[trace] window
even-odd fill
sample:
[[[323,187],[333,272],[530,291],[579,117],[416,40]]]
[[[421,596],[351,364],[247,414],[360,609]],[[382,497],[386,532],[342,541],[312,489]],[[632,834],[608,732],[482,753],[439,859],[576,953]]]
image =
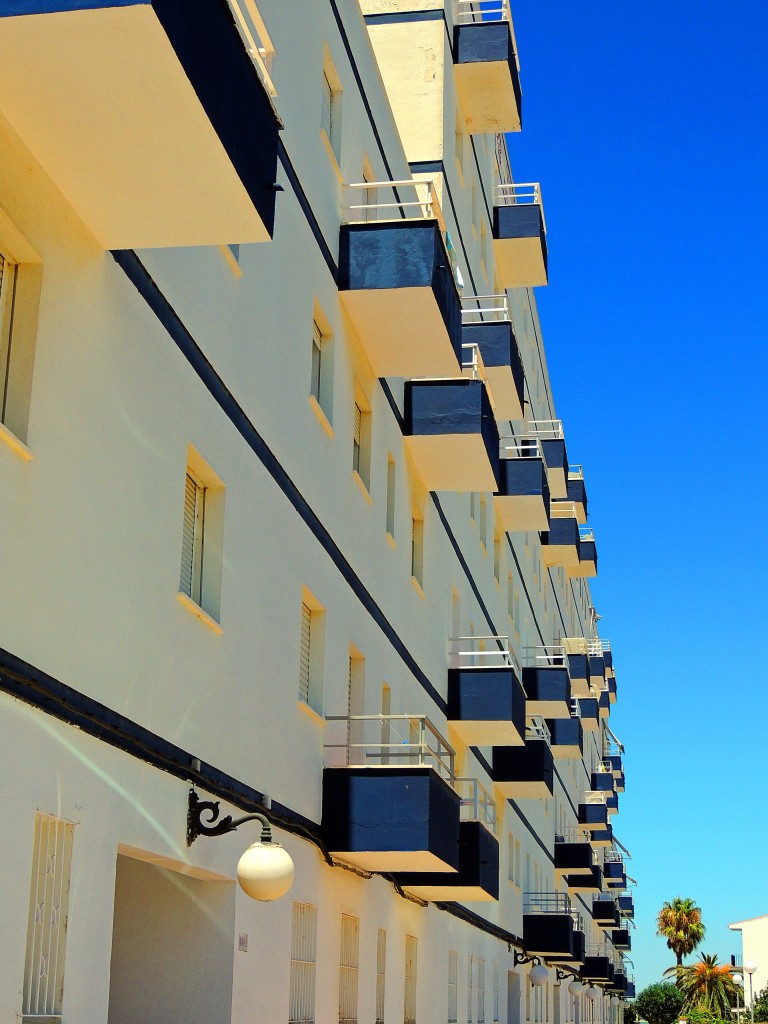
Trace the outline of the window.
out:
[[[66,936],[74,825],[56,817],[36,812],[23,992],[22,1014],[33,1016],[59,1015],[62,1011]]]
[[[423,589],[423,519],[414,515],[412,518],[412,529],[411,574],[413,579],[418,583],[419,587]]]
[[[42,265],[37,255],[0,209],[0,423],[22,443],[26,441],[30,406],[38,307],[42,274]],[[19,453],[29,455],[25,448],[19,448]]]
[[[456,950],[449,950],[448,978],[448,1023],[452,1024],[458,1020],[458,954]]]
[[[215,622],[219,621],[222,571],[224,508],[225,489],[222,482],[193,448],[189,448],[185,480],[179,587],[180,598],[194,611],[202,611]]]
[[[385,996],[386,958],[386,929],[379,929],[377,939],[376,993],[376,1011],[375,1024],[383,1024],[384,1020]]]
[[[481,494],[479,499],[480,515],[480,521],[479,525],[480,533],[480,541],[484,548],[487,549],[487,531],[488,527],[487,514],[487,500],[485,495]]]
[[[388,453],[387,473],[386,508],[386,531],[393,540],[395,536],[395,509],[396,487],[396,463],[390,453]]]
[[[404,1024],[416,1024],[417,977],[417,938],[406,934],[405,949],[405,982],[404,1005]]]
[[[498,533],[494,533],[494,578],[498,584],[500,581],[501,546],[501,540]]]
[[[299,701],[307,705],[319,714],[322,714],[323,686],[324,638],[325,612],[323,608],[305,588],[302,596],[299,653]]]
[[[356,1024],[357,1020],[359,964],[359,922],[358,918],[342,914],[341,925],[340,969],[339,996],[339,1018],[340,1024]]]
[[[477,521],[477,496],[475,492],[470,492],[470,519],[473,524]]]
[[[330,429],[333,411],[333,349],[331,332],[321,312],[316,307],[312,330],[310,401],[328,424],[326,429]]]
[[[498,964],[494,964],[493,973],[493,1018],[494,1022],[498,1022],[500,1019],[499,1012],[500,1008],[499,999],[499,968]]]
[[[294,903],[292,909],[292,923],[289,1010],[289,1024],[303,1024],[314,1021],[317,930],[317,907],[304,903]]]
[[[484,1024],[485,1020],[485,961],[481,958],[478,962],[478,997],[477,1018],[478,1024]]]
[[[469,953],[468,960],[468,981],[467,1020],[468,1024],[472,1024],[473,1018],[473,978],[474,972],[473,955]]]
[[[355,388],[355,398],[353,408],[353,446],[352,461],[353,469],[368,492],[370,489],[371,433],[371,417],[370,408],[359,386],[356,381]]]
[[[337,164],[341,163],[341,111],[342,91],[340,82],[334,66],[327,51],[322,70],[321,94],[321,131],[330,148],[332,154]]]

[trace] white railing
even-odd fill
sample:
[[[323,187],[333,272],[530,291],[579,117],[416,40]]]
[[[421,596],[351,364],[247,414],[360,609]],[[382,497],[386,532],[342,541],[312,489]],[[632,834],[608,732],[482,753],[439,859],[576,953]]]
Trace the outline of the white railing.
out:
[[[494,798],[476,778],[456,778],[456,787],[461,799],[460,811],[462,820],[475,821],[480,821],[487,825],[492,832],[496,832],[496,806]]]
[[[275,52],[263,21],[254,0],[228,0],[238,30],[248,53],[269,95],[273,98],[278,94],[271,77],[272,60]]]
[[[621,852],[607,847],[604,852],[604,863],[624,863],[624,856]]]
[[[605,805],[609,794],[603,791],[586,791],[585,790],[582,803],[589,805]]]
[[[462,343],[462,370],[469,370],[472,379],[485,379],[485,374],[479,347],[478,343]]]
[[[596,774],[612,774],[613,770],[611,764],[602,760],[597,762],[596,766],[591,770]]]
[[[450,639],[449,663],[451,668],[513,668],[520,676],[520,666],[511,647],[509,636],[486,635],[455,636]],[[489,648],[485,644],[496,645]],[[476,643],[483,646],[475,647]]]
[[[541,646],[528,646],[524,648],[524,662],[527,667],[566,667],[566,651],[564,646],[560,645],[543,645]]]
[[[611,644],[609,640],[601,639],[602,653],[611,652]]]
[[[513,181],[509,156],[505,133],[497,133],[495,137],[495,151],[496,161],[497,183],[501,185],[511,185]],[[514,45],[517,66],[519,72],[519,62],[517,62],[517,49]],[[514,43],[514,29],[513,31],[513,45]]]
[[[568,472],[568,480],[584,480],[583,468],[581,464],[571,465],[569,463]]]
[[[572,906],[570,897],[564,893],[549,891],[543,892],[525,892],[523,898],[523,914],[572,914]]]
[[[508,298],[506,294],[498,294],[496,295],[476,295],[472,296],[462,295],[462,324],[464,325],[481,322],[511,321],[511,316]]]
[[[564,434],[562,420],[558,419],[551,419],[549,420],[529,420],[526,425],[526,436],[537,438],[544,440],[559,440],[564,438]]]
[[[434,179],[406,179],[395,181],[355,182],[342,185],[342,223],[358,223],[374,220],[378,222],[398,221],[404,219],[437,219],[444,232],[445,226]],[[379,197],[384,192],[384,198]]]
[[[562,637],[561,643],[566,653],[571,654],[587,654],[587,642],[585,638],[581,637]]]
[[[594,542],[595,538],[593,528],[585,525],[579,525],[579,539],[582,541],[590,541]],[[590,652],[593,653],[602,653],[601,649],[599,652]]]
[[[524,458],[543,458],[542,450],[539,440],[535,438],[521,438],[512,437],[500,439],[500,457],[509,459]]]
[[[576,518],[576,510],[574,502],[563,500],[553,500],[550,505],[550,516],[554,519],[559,519]]]
[[[324,747],[346,752],[346,765],[353,767],[369,767],[376,765],[395,768],[412,765],[430,767],[453,786],[455,782],[455,751],[426,715],[380,714],[372,715],[327,716],[328,723],[345,723],[346,737],[338,742],[325,742]]]
[[[473,23],[507,21],[511,24],[511,15],[509,0],[455,0],[454,16],[456,23],[461,24]]]
[[[539,205],[543,228],[546,232],[540,185],[539,183],[499,183],[494,186],[493,195],[494,206]]]
[[[526,733],[525,737],[526,741],[532,739],[544,740],[547,744],[551,746],[551,735],[548,727],[544,719],[538,716],[535,716],[528,719],[526,725]]]
[[[604,649],[601,640],[598,638],[587,638],[586,641],[587,649],[587,653],[592,656],[602,656]]]
[[[591,957],[606,957],[610,959],[607,945],[602,943],[597,944],[585,944],[585,955]],[[601,899],[605,898],[603,895]]]
[[[564,829],[556,829],[554,838],[556,844],[569,843],[589,843],[589,831],[583,827],[572,826]],[[595,859],[595,863],[597,863],[597,858],[596,851],[592,851]]]

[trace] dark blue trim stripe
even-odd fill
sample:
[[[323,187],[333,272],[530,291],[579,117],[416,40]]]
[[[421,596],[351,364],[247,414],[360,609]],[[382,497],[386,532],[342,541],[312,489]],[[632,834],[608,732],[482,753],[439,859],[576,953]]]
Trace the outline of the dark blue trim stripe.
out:
[[[133,250],[115,250],[111,254],[179,349],[211,396],[264,466],[329,556],[361,604],[380,628],[411,673],[444,714],[447,704],[414,659],[401,639],[322,523],[238,403]]]
[[[432,9],[430,10],[408,12],[396,12],[364,15],[365,25],[408,23],[441,20],[445,21],[444,9]]]
[[[0,13],[1,17],[34,15],[104,9],[123,7],[140,6],[150,4],[152,0],[4,0]]]
[[[288,178],[290,184],[324,259],[335,282],[338,283],[338,266],[327,243],[307,197],[281,138],[278,138],[278,158]]]

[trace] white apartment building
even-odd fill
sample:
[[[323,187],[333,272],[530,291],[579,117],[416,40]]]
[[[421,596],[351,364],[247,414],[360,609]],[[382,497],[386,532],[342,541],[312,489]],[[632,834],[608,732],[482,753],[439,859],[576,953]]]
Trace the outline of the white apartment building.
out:
[[[0,5],[0,703],[2,718],[0,1015],[5,1020],[100,1024],[543,1022],[621,1024],[623,1000],[634,993],[627,962],[633,911],[624,853],[611,827],[624,783],[622,749],[609,727],[617,687],[610,644],[600,637],[588,581],[598,571],[583,472],[566,455],[567,431],[557,417],[533,288],[547,284],[546,228],[540,186],[512,181],[505,135],[522,130],[517,46],[507,0],[8,0]],[[221,803],[207,816],[265,814],[296,867],[291,891],[272,903],[251,900],[236,884],[237,858],[260,834],[255,822],[218,837],[187,835],[191,800]]]

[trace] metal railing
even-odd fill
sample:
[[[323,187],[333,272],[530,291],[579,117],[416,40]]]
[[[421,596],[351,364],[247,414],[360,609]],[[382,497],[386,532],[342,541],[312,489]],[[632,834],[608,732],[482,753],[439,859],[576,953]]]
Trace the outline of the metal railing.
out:
[[[462,370],[469,370],[471,374],[472,379],[485,379],[485,374],[479,347],[478,343],[462,343]]]
[[[497,133],[495,137],[495,146],[496,168],[498,184],[503,185],[509,185],[513,183],[511,168],[508,150],[506,141],[506,137],[504,133]],[[514,49],[517,66],[519,72],[519,61],[517,61],[517,49],[514,37],[514,29],[511,22]]]
[[[540,183],[523,183],[514,182],[510,183],[499,183],[494,186],[493,195],[494,206],[535,205],[539,207],[542,221],[542,228],[546,233],[546,227],[540,187]]]
[[[572,518],[576,518],[575,502],[564,500],[553,500],[550,505],[551,518],[557,518],[561,519]]]
[[[601,640],[598,638],[586,638],[587,653],[591,656],[602,656],[604,649]]]
[[[565,438],[561,419],[551,419],[549,420],[529,420],[526,424],[526,436],[534,437],[544,440],[557,440]]]
[[[588,790],[584,792],[582,803],[590,805],[605,805],[609,794],[605,793],[607,792]]]
[[[582,827],[572,826],[570,827],[556,830],[554,838],[556,844],[561,843],[589,843],[589,837],[588,831]]]
[[[533,716],[527,720],[525,737],[526,741],[531,740],[544,740],[547,744],[551,746],[551,736],[550,731],[543,717]]]
[[[610,954],[606,943],[602,943],[585,944],[585,955],[591,957],[606,957],[610,959]],[[601,897],[602,899],[606,897]]]
[[[374,220],[378,222],[398,221],[404,219],[437,219],[443,231],[447,230],[437,196],[436,186],[433,179],[405,179],[394,181],[368,181],[348,183],[342,186],[342,219],[344,223],[358,223]],[[357,193],[362,193],[362,201],[353,201]],[[385,192],[385,200],[380,200],[379,193]]]
[[[569,464],[568,471],[568,480],[584,480],[583,468],[580,464],[574,465]]]
[[[509,0],[455,0],[454,11],[454,16],[456,23],[461,24],[473,23],[507,21],[511,24],[511,15]]]
[[[590,541],[594,542],[595,538],[593,528],[585,525],[579,525],[579,537],[580,541]],[[602,653],[602,651],[598,652],[588,652],[591,653]]]
[[[484,822],[494,834],[496,830],[496,806],[494,798],[476,778],[456,778],[456,788],[461,798],[460,811],[462,820]]]
[[[524,658],[525,667],[566,667],[566,654],[565,647],[561,645],[544,645],[540,646],[527,646],[523,648]]]
[[[346,765],[352,767],[369,767],[373,765],[396,768],[410,765],[430,767],[451,785],[455,785],[455,751],[426,715],[390,714],[327,716],[327,723],[346,723],[346,737],[343,741],[324,743],[325,748],[346,751]]]
[[[235,21],[236,26],[246,49],[270,97],[275,97],[277,93],[271,77],[272,60],[275,52],[263,21],[254,0],[227,0]]]
[[[535,438],[520,438],[512,437],[500,439],[500,457],[509,459],[526,458],[543,458],[542,450],[539,440]]]
[[[511,321],[511,314],[507,294],[497,294],[495,295],[462,295],[462,324],[464,325],[481,322]]]
[[[520,676],[520,665],[511,647],[509,636],[486,635],[455,636],[450,639],[449,662],[451,668],[513,668]],[[490,643],[496,646],[488,648],[485,645]]]
[[[624,857],[621,852],[607,847],[604,852],[604,863],[624,863]]]
[[[587,640],[583,637],[561,637],[561,644],[565,652],[569,654],[580,654],[585,655],[588,653],[587,648]]]
[[[546,891],[544,892],[525,892],[523,896],[523,913],[528,914],[571,914],[572,906],[570,898],[566,893]]]
[[[609,640],[601,639],[602,653],[611,652],[611,644]]]

